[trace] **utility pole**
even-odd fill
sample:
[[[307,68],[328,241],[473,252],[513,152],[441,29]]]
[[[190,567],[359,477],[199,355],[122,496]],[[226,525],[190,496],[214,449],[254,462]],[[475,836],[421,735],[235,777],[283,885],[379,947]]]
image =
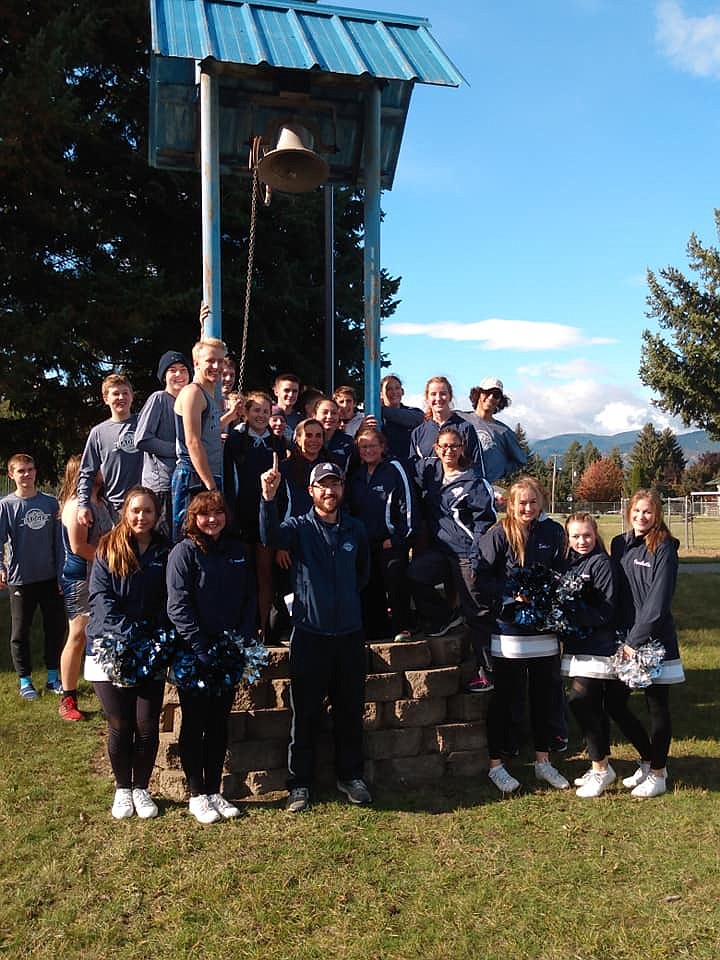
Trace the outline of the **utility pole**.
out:
[[[552,483],[551,490],[551,508],[550,510],[551,514],[555,514],[556,487],[557,469],[557,462],[560,455],[559,453],[552,453],[549,458],[553,461]]]

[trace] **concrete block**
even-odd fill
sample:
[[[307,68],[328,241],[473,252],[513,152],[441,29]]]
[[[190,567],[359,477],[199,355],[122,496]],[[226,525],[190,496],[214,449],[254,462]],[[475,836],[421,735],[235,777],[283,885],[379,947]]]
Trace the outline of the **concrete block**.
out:
[[[246,722],[246,736],[248,740],[288,739],[290,732],[291,713],[290,709],[274,708],[249,711],[245,714]]]
[[[274,704],[268,704],[268,706],[274,706],[280,708],[290,708],[290,679],[274,679],[271,681],[274,697]]]
[[[184,774],[181,770],[176,770],[160,769],[156,767],[151,778],[150,787],[151,792],[156,796],[163,797],[178,802],[186,802],[189,796],[186,780]]]
[[[365,703],[364,711],[363,724],[365,730],[379,730],[384,724],[384,715],[383,710],[384,704],[375,702]]]
[[[376,673],[384,673],[403,672],[407,670],[416,670],[428,667],[431,663],[430,649],[426,640],[414,642],[392,643],[376,643],[370,644],[370,670]]]
[[[288,742],[286,737],[275,740],[259,740],[237,742],[229,744],[226,762],[227,769],[235,773],[244,773],[248,771],[278,768],[284,767],[287,763],[287,756]]]
[[[447,720],[460,722],[485,721],[491,694],[467,694],[461,692],[447,699]]]
[[[221,792],[228,800],[233,801],[242,799],[246,799],[251,796],[250,790],[245,782],[244,774],[230,773],[226,772],[222,778],[221,785]]]
[[[386,726],[391,728],[404,727],[425,727],[445,721],[447,712],[446,698],[439,697],[437,698],[415,699],[401,699],[385,705],[384,716],[384,722]]]
[[[434,727],[435,750],[439,750],[444,755],[459,751],[476,750],[486,746],[486,738],[485,725],[479,721],[469,723],[444,724]]]
[[[232,708],[233,712],[267,708],[275,705],[275,692],[269,680],[260,679],[254,684],[241,683],[237,686]]]
[[[175,729],[176,714],[179,714],[180,710],[178,705],[166,701],[163,705],[161,710],[159,728],[161,732],[165,732],[172,733]],[[179,721],[178,723],[178,732],[179,730]]]
[[[381,760],[390,758],[415,756],[419,753],[422,740],[422,728],[405,728],[401,729],[370,731],[366,732],[364,738],[365,754],[368,758]]]
[[[489,757],[486,749],[451,752],[446,758],[446,768],[448,775],[460,777],[476,777],[485,774],[489,768]]]
[[[426,782],[441,778],[445,772],[445,760],[440,754],[430,754],[411,757],[377,760],[374,765],[374,775],[376,781],[388,784],[402,785]]]
[[[244,781],[244,785],[249,793],[254,796],[259,796],[281,792],[286,790],[288,774],[287,767],[277,769],[253,771],[251,771],[246,774]]]
[[[161,768],[169,770],[180,770],[181,766],[177,739],[174,733],[164,733],[160,732],[160,743],[156,761],[156,765]]]
[[[402,698],[404,689],[403,676],[401,673],[383,673],[379,674],[369,674],[366,679],[365,696],[366,701],[376,701],[385,702],[392,701]]]
[[[466,654],[467,643],[463,635],[451,634],[442,637],[428,638],[427,642],[431,655],[431,663],[433,667],[456,666],[463,660]]]
[[[477,661],[474,655],[470,655],[459,664],[460,674],[460,683],[463,688],[468,683],[477,675]]]
[[[289,648],[282,646],[267,647],[269,656],[268,663],[261,671],[261,679],[263,680],[289,677]]]
[[[242,712],[230,713],[228,720],[228,742],[236,742],[245,740],[247,735],[246,730],[246,713]]]
[[[434,697],[448,697],[458,692],[460,681],[460,669],[455,666],[419,671],[406,671],[405,678],[409,697],[415,699]]]

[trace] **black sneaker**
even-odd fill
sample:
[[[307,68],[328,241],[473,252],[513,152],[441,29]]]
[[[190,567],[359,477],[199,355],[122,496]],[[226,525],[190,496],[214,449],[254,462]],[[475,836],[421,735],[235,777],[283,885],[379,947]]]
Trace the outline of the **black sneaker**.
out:
[[[343,781],[337,780],[337,788],[347,796],[351,803],[358,805],[366,805],[372,803],[372,797],[365,783],[362,779],[355,779]]]
[[[462,615],[457,613],[453,613],[450,620],[445,624],[437,629],[426,632],[426,637],[431,638],[437,638],[443,636],[462,625],[464,621]]]
[[[563,753],[567,751],[568,747],[568,739],[560,736],[553,736],[550,740],[550,751],[557,753]]]
[[[286,812],[295,814],[307,811],[310,807],[310,792],[308,787],[295,787],[290,790],[288,798],[285,807]]]

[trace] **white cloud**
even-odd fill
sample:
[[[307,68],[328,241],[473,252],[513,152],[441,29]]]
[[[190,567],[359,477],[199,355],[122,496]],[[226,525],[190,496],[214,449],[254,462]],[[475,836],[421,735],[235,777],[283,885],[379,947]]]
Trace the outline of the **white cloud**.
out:
[[[383,326],[384,333],[400,336],[425,336],[431,338],[476,343],[489,350],[515,350],[530,351],[566,349],[588,344],[604,344],[617,342],[611,338],[586,337],[579,327],[561,324],[491,318],[486,320],[468,323],[445,321],[432,324],[410,323],[388,323]]]
[[[606,369],[586,358],[576,358],[564,363],[556,363],[550,362],[517,367],[517,375],[549,380],[559,380],[578,379],[584,377],[603,375]]]
[[[697,17],[687,15],[678,0],[661,0],[657,8],[657,23],[656,38],[663,52],[673,64],[682,70],[699,76],[720,77],[720,15],[713,14]]]

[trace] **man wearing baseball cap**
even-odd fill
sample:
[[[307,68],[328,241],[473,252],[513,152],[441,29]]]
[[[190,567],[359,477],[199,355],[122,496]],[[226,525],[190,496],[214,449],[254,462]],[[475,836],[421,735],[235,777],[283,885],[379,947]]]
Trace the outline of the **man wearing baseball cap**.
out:
[[[327,696],[332,706],[337,786],[353,804],[365,805],[373,800],[363,779],[363,723],[365,682],[367,661],[359,595],[369,578],[369,551],[366,531],[362,522],[343,511],[344,473],[336,463],[320,462],[310,472],[309,489],[313,506],[305,516],[292,517],[280,523],[275,497],[281,479],[275,452],[272,468],[261,475],[260,531],[263,544],[291,552],[293,592],[290,655],[291,703],[293,715],[289,753],[288,812],[297,813],[308,810],[314,773],[316,736]]]
[[[520,446],[514,431],[507,425],[495,419],[495,414],[500,412],[511,404],[510,396],[505,395],[502,381],[492,377],[485,377],[480,384],[470,390],[469,398],[474,412],[461,413],[462,417],[474,426],[482,452],[485,469],[486,478],[490,483],[494,483],[522,469],[527,461],[527,456]]]

